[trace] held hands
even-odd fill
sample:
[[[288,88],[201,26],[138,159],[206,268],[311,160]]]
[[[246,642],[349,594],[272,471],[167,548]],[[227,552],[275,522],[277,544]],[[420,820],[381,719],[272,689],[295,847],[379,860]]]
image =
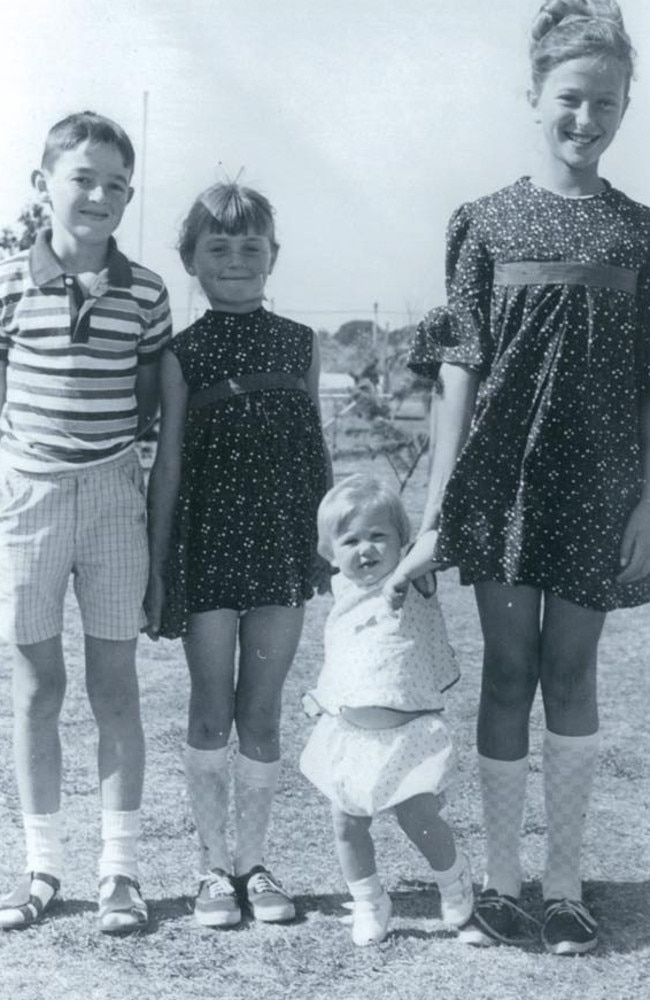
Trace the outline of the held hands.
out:
[[[157,641],[159,637],[164,599],[164,582],[161,574],[151,570],[143,604],[144,609],[147,620],[147,624],[141,631],[145,632],[152,641]]]
[[[620,558],[621,571],[617,577],[617,583],[628,584],[639,581],[650,574],[650,500],[641,500],[633,510],[628,520],[622,539]]]
[[[384,586],[383,591],[384,596],[392,610],[397,610],[402,607],[406,597],[409,583],[411,580],[422,595],[426,597],[432,596],[436,588],[434,572],[438,565],[435,558],[435,550],[438,534],[436,530],[430,529],[419,536],[404,558],[397,567]]]

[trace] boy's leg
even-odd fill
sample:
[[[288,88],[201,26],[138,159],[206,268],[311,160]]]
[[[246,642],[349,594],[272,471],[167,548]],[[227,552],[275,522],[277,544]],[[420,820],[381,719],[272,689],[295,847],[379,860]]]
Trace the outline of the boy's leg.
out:
[[[332,812],[336,851],[342,871],[353,901],[352,938],[355,944],[362,946],[380,942],[386,937],[391,911],[391,902],[381,883],[376,870],[374,846],[370,832],[371,817],[349,815],[333,805]]]
[[[543,748],[544,782],[548,838],[547,859],[543,880],[545,907],[544,944],[553,953],[573,953],[591,950],[596,944],[596,923],[581,902],[580,858],[583,833],[597,761],[599,743],[596,670],[597,648],[605,618],[604,613],[582,608],[549,594],[546,601],[542,635],[541,684],[547,724]]]
[[[235,699],[235,720],[239,741],[239,753],[235,765],[236,852],[235,872],[244,878],[246,898],[256,919],[272,921],[292,919],[295,915],[294,905],[281,886],[270,874],[264,864],[264,846],[280,769],[280,719],[283,684],[296,652],[303,626],[304,608],[268,606],[250,610],[242,616],[239,635],[240,643],[239,671]]]
[[[202,926],[229,926],[239,922],[241,914],[231,873],[232,869],[226,834],[229,796],[228,741],[232,726],[234,706],[234,670],[238,612],[230,610],[219,610],[193,615],[184,645],[191,681],[188,726],[188,741],[185,753],[185,770],[188,790],[199,841],[199,888],[195,903],[195,917]]]
[[[23,927],[37,919],[56,895],[62,874],[63,860],[60,808],[61,770],[61,749],[58,724],[66,683],[60,635],[37,643],[16,646],[13,671],[14,751],[18,789],[22,809],[26,843],[26,878],[16,890],[0,902],[0,928]]]
[[[432,794],[420,794],[396,805],[394,809],[398,823],[409,839],[421,852],[429,863],[440,891],[442,917],[445,922],[460,927],[470,918],[473,908],[473,894],[471,874],[467,857],[456,850],[453,832],[440,814],[441,798]]]
[[[107,933],[126,933],[147,925],[147,909],[140,892],[138,878],[138,846],[140,834],[140,812],[144,767],[144,740],[140,716],[139,693],[135,662],[136,639],[122,640],[102,639],[87,635],[85,639],[86,661],[86,683],[90,704],[98,726],[98,768],[102,808],[102,851],[99,863],[100,895],[100,929]]]

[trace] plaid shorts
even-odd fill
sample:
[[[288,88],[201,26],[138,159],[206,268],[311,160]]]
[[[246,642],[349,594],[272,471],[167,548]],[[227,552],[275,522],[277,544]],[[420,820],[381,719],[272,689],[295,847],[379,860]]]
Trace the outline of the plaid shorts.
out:
[[[85,634],[102,639],[122,640],[135,638],[144,622],[142,607],[148,572],[148,557],[144,479],[136,451],[132,450],[102,465],[49,474],[23,473],[0,464],[0,637],[14,644],[33,644],[62,633],[64,599],[71,574]]]

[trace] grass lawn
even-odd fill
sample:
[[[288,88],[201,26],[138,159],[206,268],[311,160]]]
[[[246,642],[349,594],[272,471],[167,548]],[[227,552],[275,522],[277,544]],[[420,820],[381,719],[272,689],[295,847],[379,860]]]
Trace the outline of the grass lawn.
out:
[[[321,596],[310,603],[302,644],[286,687],[283,729],[284,765],[267,852],[270,866],[295,895],[298,917],[291,926],[244,924],[228,932],[203,930],[194,923],[190,901],[196,885],[195,839],[184,785],[182,762],[188,682],[180,643],[141,641],[139,661],[148,757],[143,815],[142,882],[151,906],[151,927],[145,934],[121,940],[104,939],[96,930],[96,867],[99,848],[99,805],[94,761],[96,734],[84,693],[79,620],[71,603],[65,637],[69,684],[62,724],[65,766],[64,787],[68,872],[64,885],[64,904],[41,926],[0,935],[0,1000],[274,1000],[288,996],[317,1000],[431,1000],[515,1000],[636,1000],[650,995],[650,726],[650,616],[647,607],[610,615],[601,647],[600,692],[603,744],[584,852],[585,898],[602,926],[598,951],[584,958],[564,959],[546,955],[535,940],[528,947],[476,950],[461,946],[439,920],[439,900],[422,858],[408,845],[391,816],[380,816],[374,827],[380,871],[393,897],[395,913],[389,938],[377,948],[355,949],[343,921],[346,897],[334,856],[327,804],[297,771],[297,759],[312,724],[301,714],[300,695],[313,682],[320,665],[322,626],[330,602]],[[449,697],[449,714],[459,750],[462,771],[448,811],[479,883],[483,853],[477,773],[473,746],[480,673],[480,636],[471,592],[459,587],[453,572],[440,577],[440,594],[464,676]],[[22,831],[11,757],[10,673],[8,651],[0,646],[0,886],[8,891],[23,865]],[[538,704],[534,712],[529,791],[524,837],[525,899],[532,915],[540,917],[544,830],[540,761],[543,722]],[[423,471],[411,480],[405,498],[416,522],[423,497]],[[390,469],[378,458],[376,467],[390,479]]]

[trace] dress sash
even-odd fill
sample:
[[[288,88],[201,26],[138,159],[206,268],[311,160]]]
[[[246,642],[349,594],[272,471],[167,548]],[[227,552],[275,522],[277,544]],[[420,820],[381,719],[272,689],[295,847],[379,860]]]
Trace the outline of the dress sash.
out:
[[[307,387],[304,377],[284,372],[260,372],[242,375],[218,382],[211,386],[192,393],[188,401],[188,407],[193,408],[205,406],[234,396],[257,391],[271,389],[280,389],[297,390],[307,392]]]
[[[517,261],[495,263],[494,274],[494,284],[511,286],[518,285],[542,285],[551,284],[580,285],[624,291],[634,295],[637,287],[637,271],[620,266],[566,261]]]

